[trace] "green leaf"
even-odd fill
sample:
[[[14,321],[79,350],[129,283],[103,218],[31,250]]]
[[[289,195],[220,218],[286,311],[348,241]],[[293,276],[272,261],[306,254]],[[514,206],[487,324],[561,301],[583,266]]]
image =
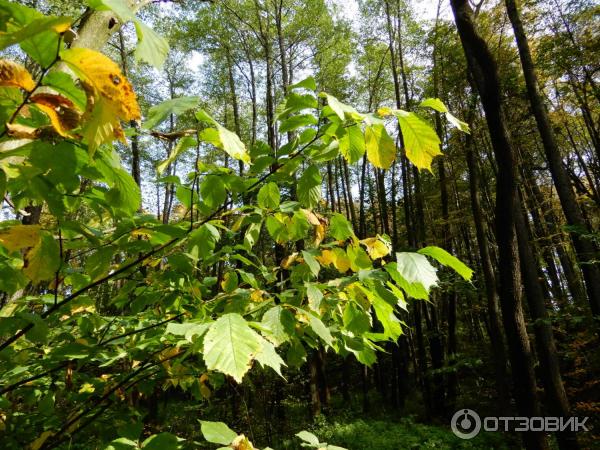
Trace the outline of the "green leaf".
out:
[[[364,311],[359,305],[352,301],[349,301],[344,308],[343,317],[343,321],[344,327],[358,337],[371,329],[371,316]]]
[[[275,119],[278,120],[282,117],[285,117],[290,114],[294,113],[299,112],[306,109],[314,109],[318,107],[317,99],[311,94],[306,94],[302,95],[294,92],[290,92],[286,97],[286,101],[283,110],[276,115]]]
[[[266,334],[267,338],[277,346],[289,341],[295,330],[295,320],[293,314],[287,309],[280,305],[276,305],[267,311],[263,316],[261,323],[268,331]]]
[[[310,252],[306,251],[302,251],[303,258],[306,264],[308,265],[310,269],[312,274],[317,278],[320,270],[320,265],[316,259]]]
[[[248,324],[240,314],[230,313],[222,316],[211,325],[204,339],[204,351],[203,356],[208,370],[216,370],[233,377],[240,384],[244,375],[248,371],[255,356],[262,348],[262,339]]]
[[[352,271],[357,272],[362,269],[369,269],[373,266],[371,260],[365,250],[359,245],[347,245],[347,254],[350,261],[351,269]]]
[[[226,189],[221,177],[214,175],[208,175],[200,185],[200,194],[204,203],[211,209],[216,209],[224,203],[227,197]]]
[[[179,140],[176,145],[167,159],[158,164],[157,169],[158,174],[161,175],[167,167],[171,164],[183,153],[190,148],[197,146],[197,141],[195,137],[189,136],[185,136]]]
[[[341,214],[337,213],[333,213],[330,219],[329,230],[330,234],[334,239],[342,241],[354,236],[354,232],[352,226],[345,216]]]
[[[282,133],[295,130],[298,128],[317,124],[317,119],[313,115],[309,114],[302,114],[290,117],[281,123],[279,127],[279,132]]]
[[[262,186],[258,193],[257,198],[258,206],[263,209],[275,209],[279,206],[280,202],[280,192],[277,184],[273,182],[270,182],[263,186]]]
[[[350,164],[354,164],[360,160],[364,154],[366,150],[365,136],[362,131],[360,125],[356,124],[345,129],[346,133],[339,139],[339,149],[341,153]]]
[[[400,275],[409,283],[419,283],[429,292],[430,288],[437,284],[438,279],[435,268],[431,264],[424,255],[413,252],[396,252],[397,264],[397,269]]]
[[[315,80],[312,76],[309,76],[309,77],[290,86],[288,90],[300,89],[302,88],[314,91],[317,88]]]
[[[255,359],[264,367],[270,367],[279,375],[283,377],[281,370],[282,366],[285,366],[286,364],[276,351],[274,345],[266,340],[261,338],[261,344],[262,348],[256,355]]]
[[[470,129],[468,124],[460,120],[450,113],[447,108],[440,99],[434,98],[429,98],[420,103],[419,107],[429,107],[441,113],[444,113],[449,123],[458,129],[466,133],[470,133]]]
[[[230,429],[225,423],[221,422],[200,421],[201,423],[201,431],[204,437],[208,442],[220,444],[225,445],[229,445],[237,437],[237,433]]]
[[[417,168],[422,169],[424,168],[431,171],[431,164],[434,157],[443,154],[440,150],[440,141],[435,131],[429,123],[414,113],[399,110],[394,112],[398,120],[402,133],[407,157]]]
[[[240,160],[248,164],[250,163],[250,156],[247,151],[245,146],[237,135],[219,124],[207,113],[203,109],[196,112],[196,117],[198,121],[209,123],[216,128],[206,128],[199,134],[199,138],[204,141],[210,143],[216,147],[223,150],[235,159]]]
[[[142,444],[141,448],[144,450],[177,450],[181,448],[179,442],[181,439],[174,435],[167,432],[163,432],[158,434],[151,436],[145,440]]]
[[[0,50],[17,43],[21,46],[22,50],[43,67],[47,67],[56,57],[58,46],[58,35],[68,29],[73,20],[68,17],[44,16],[40,12],[13,2],[1,1],[0,6]]]
[[[166,326],[165,334],[172,334],[176,336],[184,336],[189,342],[193,341],[194,336],[202,336],[207,330],[210,325],[209,323],[196,323],[192,322],[176,323],[171,322]]]
[[[59,93],[71,100],[80,110],[85,111],[87,99],[84,91],[77,86],[75,81],[71,76],[66,73],[57,71],[52,71],[43,78],[43,85],[50,87]]]
[[[323,294],[319,288],[315,284],[311,283],[307,283],[306,287],[306,291],[309,305],[310,309],[320,315],[320,305],[323,298]]]
[[[414,282],[415,283],[410,283],[402,277],[398,270],[396,262],[390,262],[383,267],[388,273],[395,283],[410,297],[415,299],[426,300],[430,297],[427,291],[422,284]]]
[[[274,216],[268,216],[265,220],[266,225],[268,233],[277,243],[282,244],[289,240],[288,228],[287,228],[285,223],[278,218],[279,212]]]
[[[187,96],[167,100],[150,108],[147,119],[143,126],[147,129],[152,129],[158,125],[167,118],[170,114],[179,115],[196,108],[200,100],[200,97],[194,96]]]
[[[356,109],[339,101],[336,97],[326,93],[321,93],[320,95],[325,97],[329,106],[334,112],[342,121],[346,119],[346,115],[355,120],[362,120],[363,116],[356,111]]]
[[[376,167],[386,169],[390,168],[396,157],[396,145],[385,129],[384,125],[380,124],[374,124],[366,127],[365,132],[365,138],[367,157],[372,164]]]
[[[163,37],[159,35],[151,28],[139,20],[134,20],[135,28],[138,41],[135,52],[135,56],[136,60],[142,60],[159,69],[161,69],[168,54],[170,46],[167,40]]]
[[[309,323],[311,328],[327,345],[331,346],[333,343],[333,338],[330,331],[321,320],[321,319],[312,314],[309,314]]]
[[[112,258],[115,252],[115,248],[112,246],[99,247],[94,253],[93,253],[86,258],[85,265],[85,269],[93,282],[107,274],[110,267]]]
[[[112,207],[120,210],[128,215],[132,215],[140,208],[141,202],[141,192],[139,186],[128,172],[121,168],[114,168],[113,170],[112,177],[113,185],[106,194],[106,198]]]
[[[219,241],[220,237],[219,231],[211,224],[208,223],[201,226],[190,234],[189,240],[190,252],[196,251],[200,258],[206,259],[212,254],[217,242]]]
[[[308,208],[314,208],[318,203],[321,197],[321,189],[322,179],[318,169],[315,165],[311,165],[303,172],[297,183],[297,191],[298,199],[302,205]]]
[[[443,265],[451,268],[455,271],[464,279],[468,281],[471,280],[474,271],[471,269],[460,260],[443,249],[435,246],[429,246],[418,250],[418,253],[432,257],[434,259]]]
[[[426,107],[432,108],[436,111],[443,113],[448,112],[447,108],[442,101],[438,98],[427,98],[421,102],[419,106],[423,108]]]
[[[320,443],[319,439],[313,434],[307,431],[303,430],[295,435],[304,441],[314,446],[318,446]]]
[[[396,341],[401,334],[403,333],[400,321],[394,313],[394,307],[388,302],[381,298],[376,289],[368,289],[359,284],[360,288],[369,299],[370,300],[378,320],[382,324],[384,331],[384,337],[392,341]]]

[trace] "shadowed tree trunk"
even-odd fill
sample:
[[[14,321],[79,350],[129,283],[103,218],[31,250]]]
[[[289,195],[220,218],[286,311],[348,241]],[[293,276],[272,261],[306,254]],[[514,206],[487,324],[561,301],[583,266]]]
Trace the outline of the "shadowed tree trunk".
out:
[[[478,33],[474,24],[472,11],[467,0],[451,0],[455,21],[471,74],[480,96],[498,168],[496,191],[496,238],[499,249],[499,292],[504,324],[508,343],[517,408],[520,415],[527,417],[539,416],[541,412],[536,391],[537,390],[530,344],[524,320],[521,302],[522,298],[518,248],[515,233],[516,190],[515,167],[515,156],[510,142],[502,109],[501,88],[496,63],[485,41]],[[523,441],[528,450],[545,450],[549,448],[545,434],[541,432],[523,432]]]

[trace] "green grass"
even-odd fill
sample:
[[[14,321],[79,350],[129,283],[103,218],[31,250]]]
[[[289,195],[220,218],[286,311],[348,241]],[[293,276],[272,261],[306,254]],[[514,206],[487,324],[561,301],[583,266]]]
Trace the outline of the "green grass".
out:
[[[396,421],[360,419],[337,421],[324,421],[310,428],[311,432],[318,436],[322,442],[326,442],[352,450],[389,450],[412,449],[483,449],[505,450],[520,448],[513,440],[501,433],[483,433],[471,440],[462,440],[456,437],[449,428],[439,426],[419,424],[409,419],[404,418]],[[289,450],[302,448],[295,443],[290,441],[284,448]]]

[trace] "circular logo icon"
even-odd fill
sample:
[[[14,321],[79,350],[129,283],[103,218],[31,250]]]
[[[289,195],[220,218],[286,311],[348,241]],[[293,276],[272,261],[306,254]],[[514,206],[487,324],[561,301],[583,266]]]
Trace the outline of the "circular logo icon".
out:
[[[481,428],[481,420],[479,416],[475,411],[468,409],[461,409],[454,414],[451,420],[451,428],[454,434],[458,437],[466,440],[471,439],[477,435]]]

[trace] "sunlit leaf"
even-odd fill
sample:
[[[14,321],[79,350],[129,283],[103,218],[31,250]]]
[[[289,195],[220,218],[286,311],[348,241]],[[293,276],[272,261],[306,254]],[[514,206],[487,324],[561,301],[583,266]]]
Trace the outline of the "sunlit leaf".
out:
[[[384,169],[390,168],[396,157],[396,145],[385,129],[384,125],[380,124],[373,124],[365,128],[365,138],[367,157],[372,164],[376,167]]]

